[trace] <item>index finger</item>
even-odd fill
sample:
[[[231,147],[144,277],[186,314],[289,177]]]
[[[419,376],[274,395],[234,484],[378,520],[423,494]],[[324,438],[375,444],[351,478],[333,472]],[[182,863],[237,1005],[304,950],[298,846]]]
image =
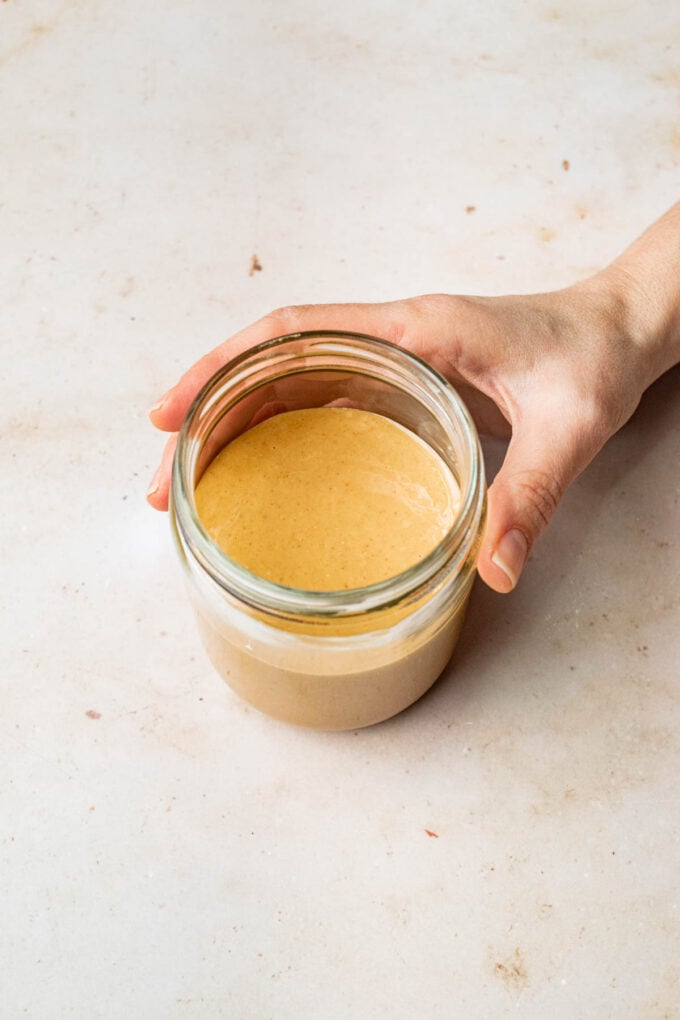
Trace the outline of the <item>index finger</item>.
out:
[[[178,431],[193,399],[205,383],[227,362],[258,344],[278,336],[310,330],[332,329],[342,331],[369,333],[397,343],[403,338],[404,328],[397,315],[397,302],[378,304],[340,304],[295,306],[276,310],[240,331],[205,355],[191,367],[150,411],[151,422],[160,430],[172,432]]]

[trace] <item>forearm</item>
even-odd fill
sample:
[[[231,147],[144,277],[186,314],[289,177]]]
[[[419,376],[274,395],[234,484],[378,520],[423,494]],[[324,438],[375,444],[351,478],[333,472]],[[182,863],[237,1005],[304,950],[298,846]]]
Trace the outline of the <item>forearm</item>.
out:
[[[628,248],[594,279],[613,295],[621,310],[623,328],[628,338],[640,348],[646,369],[645,388],[666,371],[680,361],[680,203],[677,203],[638,238]]]

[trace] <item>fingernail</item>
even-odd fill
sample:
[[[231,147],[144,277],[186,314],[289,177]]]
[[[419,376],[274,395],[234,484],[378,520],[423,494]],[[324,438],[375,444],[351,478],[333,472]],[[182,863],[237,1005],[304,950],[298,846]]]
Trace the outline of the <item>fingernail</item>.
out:
[[[512,529],[504,535],[498,544],[490,560],[505,573],[514,589],[516,585],[525,563],[528,551],[528,545],[527,540],[523,533],[517,529]]]
[[[146,497],[147,499],[155,494],[158,490],[160,486],[160,466],[156,471],[150,483],[146,493]]]
[[[149,415],[152,416],[157,412],[161,410],[166,402],[168,395],[166,392],[149,410]]]

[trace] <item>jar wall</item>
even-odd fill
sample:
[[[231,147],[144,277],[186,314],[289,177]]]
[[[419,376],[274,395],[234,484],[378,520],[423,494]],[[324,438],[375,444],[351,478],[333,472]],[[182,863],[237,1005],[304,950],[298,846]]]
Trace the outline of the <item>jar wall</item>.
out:
[[[214,667],[238,695],[262,711],[291,723],[326,729],[351,729],[377,723],[403,710],[424,694],[442,673],[458,640],[473,580],[485,509],[484,475],[476,432],[459,398],[435,371],[399,349],[372,338],[346,334],[319,333],[280,338],[237,359],[214,377],[195,401],[180,435],[172,473],[171,516],[176,542],[185,569],[201,637]],[[201,528],[192,493],[208,462],[234,437],[274,413],[332,403],[354,406],[393,418],[429,444],[448,466],[461,492],[461,511],[452,531],[428,557],[409,570],[380,584],[346,592],[304,592],[267,583],[228,559]]]
[[[438,614],[409,638],[403,636],[403,626],[397,625],[388,632],[373,634],[360,646],[350,639],[318,638],[303,644],[300,640],[293,654],[281,646],[280,631],[270,628],[269,640],[255,640],[238,626],[238,619],[218,621],[213,610],[194,596],[194,612],[205,649],[216,671],[241,698],[259,710],[288,723],[326,730],[344,730],[360,728],[383,721],[404,710],[425,694],[443,672],[452,655],[463,624],[473,579],[471,576],[465,589],[457,592],[454,605],[449,597]]]

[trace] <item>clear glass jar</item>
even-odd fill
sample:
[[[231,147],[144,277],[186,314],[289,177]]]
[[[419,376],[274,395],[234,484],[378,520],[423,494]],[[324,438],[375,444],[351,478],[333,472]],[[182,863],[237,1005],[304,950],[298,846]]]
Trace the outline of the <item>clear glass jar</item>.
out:
[[[233,690],[261,711],[291,723],[330,730],[355,729],[387,719],[416,701],[434,682],[446,666],[459,635],[473,580],[485,513],[485,479],[478,437],[466,408],[446,380],[418,358],[385,341],[358,334],[322,331],[295,334],[271,340],[232,360],[212,378],[194,400],[179,436],[173,468],[170,509],[174,535],[189,587],[202,638],[211,661]],[[284,587],[256,576],[228,557],[207,534],[195,510],[194,489],[207,465],[228,442],[272,413],[333,403],[381,413],[413,431],[439,454],[452,472],[461,490],[461,510],[451,530],[427,557],[399,575],[364,588],[338,592],[313,592]]]

